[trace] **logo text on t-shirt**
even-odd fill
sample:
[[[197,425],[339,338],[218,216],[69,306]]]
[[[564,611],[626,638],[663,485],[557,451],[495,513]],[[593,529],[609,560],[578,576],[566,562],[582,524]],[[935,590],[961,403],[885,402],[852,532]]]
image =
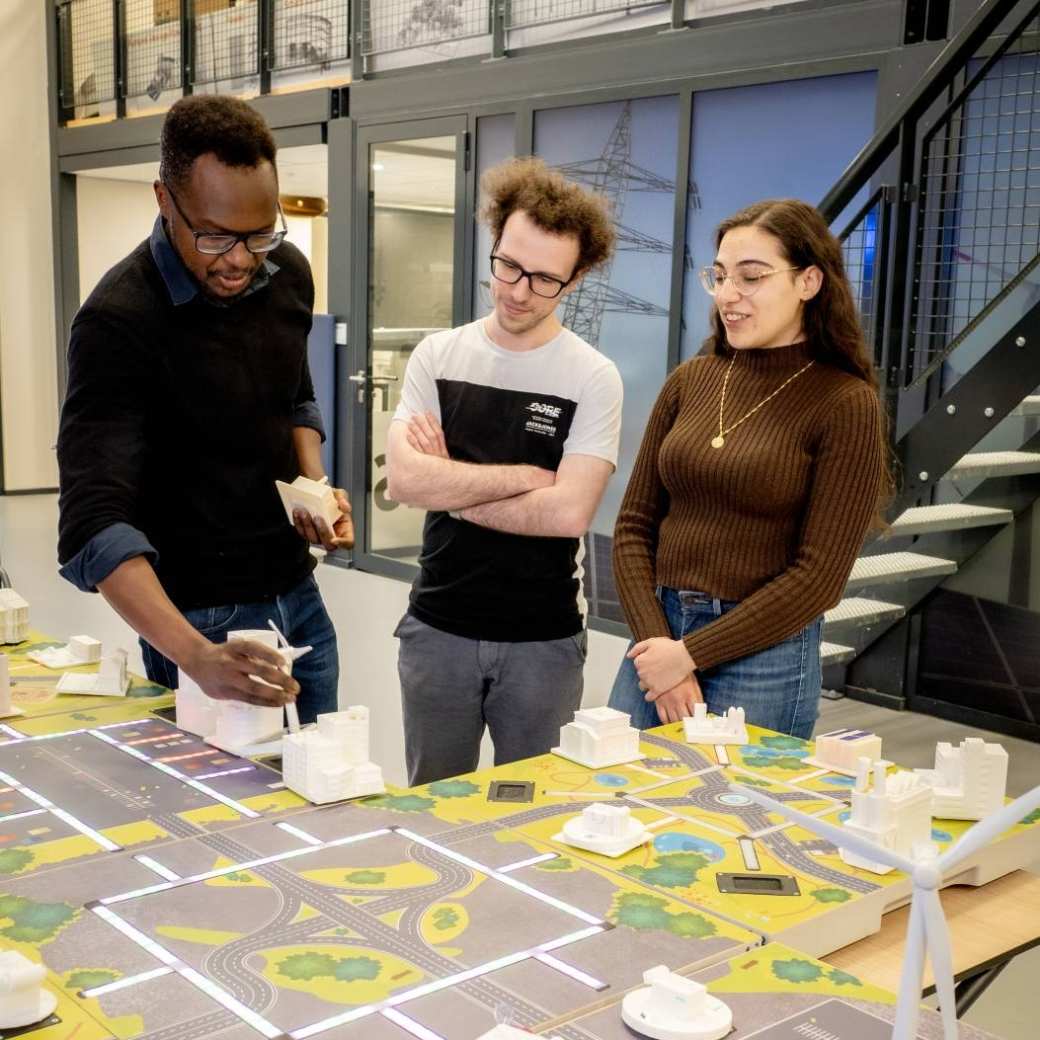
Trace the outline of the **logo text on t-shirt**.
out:
[[[532,400],[525,409],[531,414],[525,425],[525,431],[546,436],[554,437],[558,431],[554,421],[561,416],[562,407]]]

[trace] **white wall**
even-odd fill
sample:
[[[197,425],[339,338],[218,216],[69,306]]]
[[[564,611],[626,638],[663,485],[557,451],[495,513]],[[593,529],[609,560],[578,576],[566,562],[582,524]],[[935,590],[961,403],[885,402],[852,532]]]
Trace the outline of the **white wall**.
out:
[[[116,180],[82,175],[77,177],[77,222],[79,257],[80,302],[84,301],[107,270],[126,256],[150,234],[158,209],[151,183]]]
[[[77,219],[79,258],[80,302],[84,301],[107,270],[127,255],[150,233],[158,211],[151,182],[85,175],[77,176]],[[315,312],[324,313],[327,306],[327,222],[325,218],[291,217],[287,218],[288,237],[311,262],[315,285]]]
[[[45,17],[52,15],[52,5],[31,0],[4,0],[0,5],[0,156],[0,227],[4,236],[0,257],[0,414],[2,418],[4,471],[8,490],[56,486],[58,478],[53,448],[56,439],[58,408],[52,233],[49,122]]]

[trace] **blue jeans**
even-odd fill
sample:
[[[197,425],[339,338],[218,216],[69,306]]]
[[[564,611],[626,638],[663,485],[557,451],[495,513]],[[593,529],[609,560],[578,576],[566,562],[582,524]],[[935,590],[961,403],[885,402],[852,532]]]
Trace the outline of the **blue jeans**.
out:
[[[211,642],[224,642],[229,631],[245,629],[268,629],[268,620],[272,620],[293,646],[313,646],[313,651],[294,662],[293,675],[301,686],[297,704],[301,722],[313,722],[318,714],[338,711],[339,666],[336,634],[321,597],[315,578],[313,573],[288,592],[272,599],[258,602],[189,609],[183,612],[190,624]],[[175,690],[178,683],[178,667],[142,639],[140,643],[147,675],[150,680]]]
[[[731,706],[745,708],[747,722],[760,727],[806,739],[811,737],[817,716],[822,680],[820,649],[823,621],[822,616],[791,637],[771,647],[696,673],[709,713],[722,714]],[[677,639],[708,625],[739,604],[714,598],[703,593],[660,588],[658,592],[673,637]],[[631,714],[633,726],[644,730],[661,724],[653,703],[645,700],[633,662],[626,658],[622,662],[609,698],[609,707]]]

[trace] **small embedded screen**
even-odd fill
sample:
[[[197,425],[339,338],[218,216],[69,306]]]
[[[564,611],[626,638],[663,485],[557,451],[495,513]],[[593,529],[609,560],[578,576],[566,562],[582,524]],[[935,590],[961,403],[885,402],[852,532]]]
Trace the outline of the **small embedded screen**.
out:
[[[732,875],[731,880],[734,889],[739,891],[758,892],[764,891],[769,892],[781,891],[783,886],[780,878],[768,876]]]

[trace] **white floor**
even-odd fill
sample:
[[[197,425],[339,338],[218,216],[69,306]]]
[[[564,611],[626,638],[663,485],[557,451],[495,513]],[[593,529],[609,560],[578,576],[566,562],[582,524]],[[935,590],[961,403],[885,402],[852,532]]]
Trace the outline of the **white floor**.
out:
[[[392,631],[407,602],[407,588],[403,583],[330,566],[319,567],[319,582],[340,637],[341,673],[340,704],[365,703],[373,710],[372,752],[391,782],[402,784],[404,751]],[[129,650],[132,670],[143,671],[136,636],[99,596],[81,594],[58,576],[56,554],[57,498],[53,495],[0,497],[0,560],[18,591],[30,602],[32,626],[55,637],[84,633]],[[957,724],[843,700],[824,702],[818,732],[849,725],[870,729],[884,736],[886,756],[908,766],[930,766],[935,742],[985,733]],[[1034,1012],[1036,983],[1040,976],[1040,947],[1018,957],[970,1011],[966,1020],[1007,1040],[1035,1040],[1040,1033]],[[604,704],[625,644],[620,639],[592,632],[586,679],[586,704]],[[998,738],[1010,753],[1009,793],[1017,794],[1040,782],[1040,744],[1004,737]]]

